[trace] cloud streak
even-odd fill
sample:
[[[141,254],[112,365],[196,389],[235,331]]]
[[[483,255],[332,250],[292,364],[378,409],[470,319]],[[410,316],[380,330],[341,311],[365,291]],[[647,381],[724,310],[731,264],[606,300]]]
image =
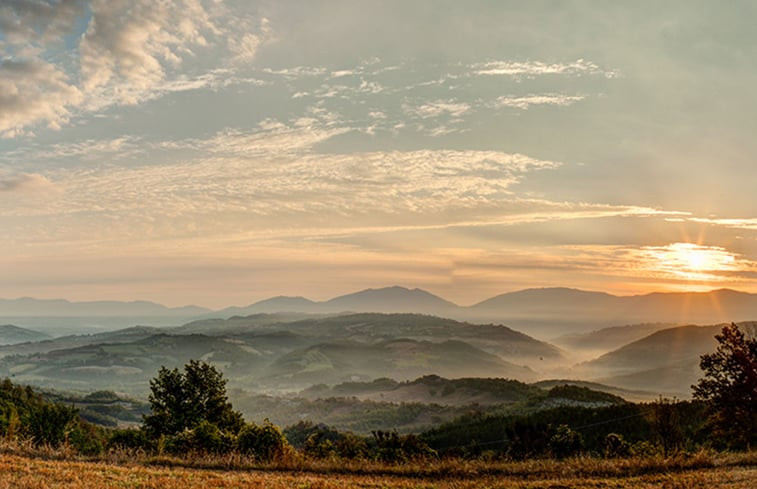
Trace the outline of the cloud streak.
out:
[[[559,94],[542,94],[540,95],[514,96],[505,96],[499,97],[490,105],[496,108],[509,107],[517,108],[523,110],[527,110],[533,106],[556,106],[567,107],[586,98],[579,95],[571,96]]]
[[[601,69],[596,63],[582,59],[578,59],[574,61],[565,63],[550,63],[539,61],[512,61],[508,60],[500,61],[492,61],[470,65],[471,72],[476,75],[495,76],[526,77],[530,77],[554,75],[568,75],[575,76],[600,74],[608,78],[618,76],[615,71]]]

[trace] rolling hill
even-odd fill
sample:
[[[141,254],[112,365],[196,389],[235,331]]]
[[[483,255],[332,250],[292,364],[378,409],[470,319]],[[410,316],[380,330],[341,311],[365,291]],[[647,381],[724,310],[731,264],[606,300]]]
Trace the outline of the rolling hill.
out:
[[[586,333],[565,335],[552,339],[551,342],[573,353],[584,354],[593,354],[597,356],[616,349],[624,345],[640,339],[660,330],[676,326],[675,324],[665,323],[645,323],[639,324],[604,328]]]
[[[19,344],[0,346],[0,358],[10,355],[24,355],[46,353],[55,350],[67,349],[101,343],[126,343],[139,340],[163,332],[160,328],[141,326],[135,326],[114,331],[91,334],[69,335],[60,337],[27,342]],[[50,338],[46,334],[44,338]]]
[[[378,343],[370,344],[350,342],[338,342],[319,344],[281,356],[265,369],[265,378],[268,383],[305,386],[317,383],[337,383],[352,380],[369,380],[382,377],[404,380],[430,374],[445,376],[498,376],[528,380],[534,378],[534,372],[526,367],[513,364],[495,355],[487,353],[464,342],[450,340],[439,343],[406,339],[392,339]]]
[[[717,347],[715,336],[722,329],[722,325],[704,326],[691,325],[664,329],[622,347],[576,367],[572,373],[576,376],[629,389],[655,390],[662,393],[685,397],[690,397],[690,387],[702,374],[699,365],[700,356],[714,351]],[[739,327],[752,335],[757,334],[757,323],[753,322],[739,323]]]
[[[161,366],[177,367],[192,359],[201,359],[218,365],[233,382],[246,388],[288,390],[304,388],[314,383],[338,383],[351,380],[366,380],[389,376],[402,380],[429,374],[452,376],[494,376],[533,379],[535,372],[526,366],[562,361],[562,354],[557,348],[502,326],[469,324],[447,319],[415,314],[370,314],[366,313],[326,317],[297,314],[259,314],[247,317],[195,321],[178,328],[135,327],[100,334],[68,336],[39,342],[0,348],[0,374],[14,377],[17,381],[57,388],[118,388],[126,392],[145,391],[149,380]]]
[[[437,375],[430,375],[403,382],[388,378],[383,378],[368,382],[347,382],[330,387],[324,384],[314,386],[300,393],[303,398],[314,399],[336,397],[353,397],[358,399],[398,403],[407,402],[415,402],[431,404],[462,406],[476,404],[488,406],[521,401],[543,394],[541,389],[515,380],[500,378],[444,378]]]
[[[50,338],[50,336],[44,333],[25,328],[20,327],[13,325],[8,324],[4,325],[0,325],[0,345],[12,345],[20,343],[41,341]]]
[[[400,381],[384,378],[368,382],[347,382],[330,387],[322,384],[307,389],[302,392],[281,397],[233,390],[229,393],[235,406],[252,419],[268,418],[280,425],[291,425],[306,420],[367,435],[372,430],[397,430],[401,432],[418,431],[473,413],[500,413],[525,414],[564,405],[591,407],[626,404],[625,400],[614,395],[577,386],[561,384],[545,389],[514,380],[498,378],[444,378],[433,374],[412,380]]]
[[[400,314],[359,313],[332,316],[291,314],[257,314],[245,317],[233,317],[226,320],[216,319],[199,320],[171,330],[172,334],[192,332],[211,335],[228,335],[243,336],[262,332],[285,331],[312,338],[317,342],[327,340],[372,343],[394,338],[404,338],[422,341],[439,342],[447,340],[459,340],[509,360],[538,364],[561,361],[564,357],[558,348],[501,325],[487,324],[481,325],[421,314]]]

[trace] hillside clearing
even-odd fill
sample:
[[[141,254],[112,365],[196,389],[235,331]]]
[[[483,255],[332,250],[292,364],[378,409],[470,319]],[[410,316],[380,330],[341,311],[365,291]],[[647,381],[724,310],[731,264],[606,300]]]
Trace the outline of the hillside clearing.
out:
[[[298,489],[336,489],[345,487],[422,489],[512,488],[525,489],[568,488],[589,489],[610,487],[618,489],[633,488],[722,488],[745,489],[752,488],[757,476],[757,466],[701,469],[671,474],[653,474],[637,477],[576,478],[532,475],[527,478],[495,476],[477,476],[444,480],[432,480],[386,475],[321,474],[291,472],[206,470],[169,467],[124,466],[92,462],[59,461],[27,458],[15,455],[3,455],[0,459],[0,489],[83,488],[112,487],[178,489],[207,488],[245,488]]]

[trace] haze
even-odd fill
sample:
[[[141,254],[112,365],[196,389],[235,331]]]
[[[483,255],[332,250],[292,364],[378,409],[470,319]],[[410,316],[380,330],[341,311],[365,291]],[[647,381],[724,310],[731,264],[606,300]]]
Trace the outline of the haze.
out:
[[[565,286],[622,294],[726,288],[757,292],[756,125],[755,4],[751,2],[420,2],[266,2],[63,0],[56,2],[3,1],[0,10],[0,297],[66,298],[71,300],[148,299],[174,306],[191,303],[218,308],[286,293],[321,300],[364,288],[397,284],[429,290],[464,305],[504,292],[530,287]]]

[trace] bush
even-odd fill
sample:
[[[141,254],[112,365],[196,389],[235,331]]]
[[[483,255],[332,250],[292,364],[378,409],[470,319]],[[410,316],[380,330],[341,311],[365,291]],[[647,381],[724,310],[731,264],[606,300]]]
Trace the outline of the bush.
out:
[[[437,456],[436,452],[414,434],[400,435],[395,431],[391,432],[381,431],[373,431],[372,433],[374,442],[376,446],[376,454],[378,459],[384,462],[393,463],[399,463],[414,459],[429,458]]]
[[[652,457],[660,455],[660,451],[659,447],[648,441],[639,441],[630,446],[630,454],[634,456],[643,457]]]
[[[337,451],[335,446],[331,439],[321,437],[318,433],[314,433],[306,440],[303,449],[305,455],[312,458],[329,458],[336,455]]]
[[[253,455],[259,460],[268,461],[279,455],[284,451],[288,444],[283,434],[279,428],[266,420],[263,426],[250,423],[242,427],[237,436],[236,447],[241,453]]]
[[[128,449],[150,451],[154,449],[154,445],[147,435],[144,430],[138,429],[119,429],[111,431],[107,441],[107,448]]]
[[[216,425],[204,420],[192,430],[190,439],[193,450],[200,452],[206,452],[218,454],[227,453],[233,449],[235,442],[234,435],[219,429]]]
[[[68,435],[68,442],[79,454],[91,456],[103,453],[103,437],[101,431],[93,425],[80,420],[73,425]]]
[[[364,439],[351,433],[345,433],[336,443],[335,449],[338,455],[343,458],[353,459],[366,457],[368,453],[368,445]]]
[[[75,408],[61,405],[46,403],[42,403],[34,406],[27,415],[23,423],[27,432],[32,438],[35,445],[39,445],[46,444],[55,447],[59,446],[65,440],[67,431],[78,415]]]
[[[605,438],[604,442],[603,453],[606,458],[628,457],[630,454],[630,447],[629,443],[625,441],[622,435],[614,433],[609,433]]]
[[[564,458],[576,455],[582,451],[584,447],[583,439],[580,434],[572,429],[568,426],[563,424],[558,426],[554,434],[550,439],[548,444],[550,453],[556,458]]]

